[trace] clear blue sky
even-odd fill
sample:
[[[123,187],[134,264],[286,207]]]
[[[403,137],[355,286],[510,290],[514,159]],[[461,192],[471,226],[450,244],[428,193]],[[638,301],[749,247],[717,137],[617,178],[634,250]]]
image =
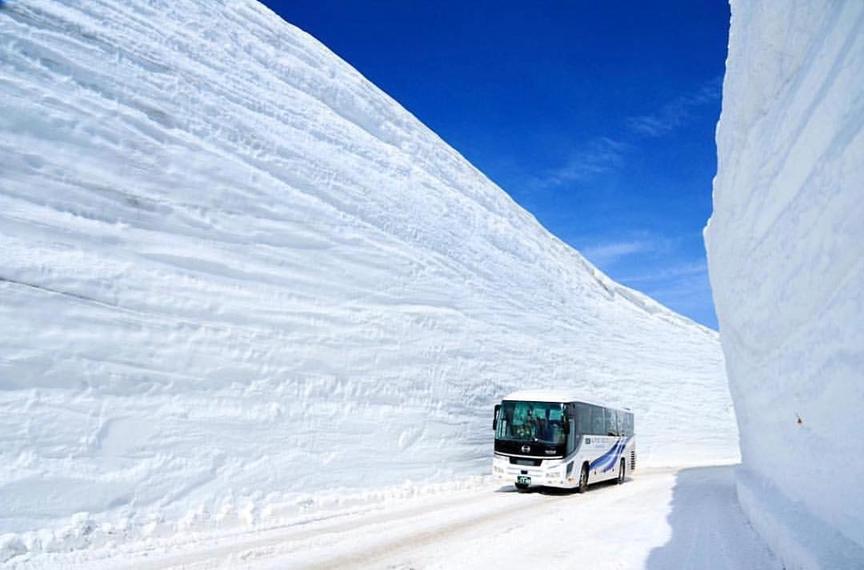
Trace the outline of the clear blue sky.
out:
[[[711,181],[716,169],[714,130],[719,113],[729,19],[728,5],[722,0],[683,0],[672,2],[523,1],[489,0],[417,2],[398,0],[264,0],[288,21],[312,34],[402,104],[536,216],[545,227],[578,249],[614,279],[649,294],[668,306],[712,328],[717,327],[707,277],[701,231],[711,211]]]

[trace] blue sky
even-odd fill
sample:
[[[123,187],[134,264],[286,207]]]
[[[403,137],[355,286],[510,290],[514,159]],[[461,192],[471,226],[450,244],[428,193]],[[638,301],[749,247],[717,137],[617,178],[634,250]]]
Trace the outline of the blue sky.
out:
[[[576,248],[613,278],[648,294],[672,308],[715,329],[717,325],[707,277],[701,231],[711,211],[711,181],[716,169],[714,130],[719,114],[729,18],[728,5],[722,0],[677,1],[665,3],[489,0],[418,2],[399,0],[265,0],[266,4],[290,22],[312,34],[412,112],[536,216],[545,227]]]

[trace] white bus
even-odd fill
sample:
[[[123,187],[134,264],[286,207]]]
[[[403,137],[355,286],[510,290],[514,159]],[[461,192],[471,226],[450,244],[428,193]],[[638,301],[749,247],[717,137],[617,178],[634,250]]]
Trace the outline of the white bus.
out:
[[[618,409],[593,403],[566,393],[550,391],[522,391],[508,395],[494,409],[493,428],[495,432],[493,474],[498,481],[511,482],[521,491],[534,486],[574,488],[584,493],[591,483],[617,478],[619,485],[636,467],[634,416],[628,409]]]

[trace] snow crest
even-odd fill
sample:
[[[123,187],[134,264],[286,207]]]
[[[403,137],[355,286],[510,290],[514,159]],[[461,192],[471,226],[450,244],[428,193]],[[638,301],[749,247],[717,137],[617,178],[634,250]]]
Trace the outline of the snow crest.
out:
[[[864,397],[861,375],[864,365],[864,105],[864,4],[857,2],[820,2],[768,3],[737,1],[732,3],[732,22],[721,118],[717,133],[719,168],[714,187],[714,212],[706,232],[710,274],[732,393],[740,429],[743,468],[738,481],[740,501],[754,524],[783,559],[787,568],[847,568],[864,566],[864,493],[860,492],[864,450],[860,418]]]
[[[3,556],[91,544],[97,535],[114,539],[225,519],[265,525],[270,508],[315,494],[459,479],[488,472],[491,453],[491,405],[513,389],[545,386],[572,389],[635,411],[642,464],[712,463],[737,459],[737,433],[717,335],[610,280],[555,237],[436,135],[325,47],[252,0],[89,0],[85,1],[11,0],[0,9],[0,479],[0,533]]]

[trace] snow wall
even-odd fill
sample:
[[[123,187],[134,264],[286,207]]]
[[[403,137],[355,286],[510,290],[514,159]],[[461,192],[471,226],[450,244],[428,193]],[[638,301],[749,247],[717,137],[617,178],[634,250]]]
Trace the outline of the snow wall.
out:
[[[714,187],[714,212],[706,232],[710,273],[729,377],[741,435],[742,463],[738,480],[739,498],[751,520],[789,568],[864,568],[864,433],[860,421],[864,402],[864,72],[864,2],[734,2],[722,113],[717,133],[719,168]]]
[[[320,497],[420,482],[450,481],[490,471],[491,415],[494,401],[517,387],[564,387],[635,410],[641,465],[710,463],[738,460],[737,431],[717,334],[608,279],[543,227],[441,139],[320,43],[251,0],[10,1],[0,11],[0,474],[0,529],[9,553],[87,546],[106,534],[114,537],[233,521],[263,525],[285,505],[314,505]]]

